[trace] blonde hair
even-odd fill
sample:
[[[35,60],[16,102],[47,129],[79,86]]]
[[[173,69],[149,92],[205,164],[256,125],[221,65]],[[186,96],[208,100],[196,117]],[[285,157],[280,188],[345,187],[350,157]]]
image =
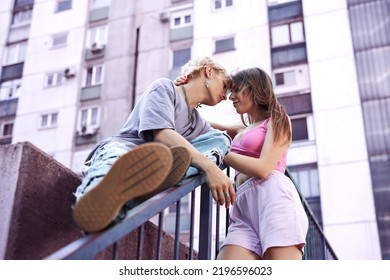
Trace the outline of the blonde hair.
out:
[[[204,57],[202,58],[190,60],[181,68],[181,76],[185,77],[186,78],[194,78],[198,77],[201,72],[205,67],[210,66],[224,79],[228,87],[230,88],[231,82],[231,78],[230,76],[224,67],[218,63],[214,61],[209,57]]]

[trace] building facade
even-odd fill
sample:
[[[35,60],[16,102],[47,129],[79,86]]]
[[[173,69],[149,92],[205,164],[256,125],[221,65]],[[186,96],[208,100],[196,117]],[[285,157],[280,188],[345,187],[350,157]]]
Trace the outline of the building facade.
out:
[[[302,193],[306,198],[336,253],[340,259],[390,259],[389,205],[390,179],[390,78],[388,67],[390,63],[390,2],[386,0],[343,0],[321,1],[299,0],[161,0],[124,1],[105,0],[2,0],[0,6],[0,144],[29,141],[77,173],[81,173],[83,162],[94,144],[118,131],[147,85],[153,80],[160,77],[174,78],[179,75],[181,66],[190,59],[209,55],[231,71],[254,66],[263,68],[274,80],[275,92],[291,117],[293,129],[293,141],[288,158],[288,165]],[[207,119],[229,123],[240,120],[230,102],[225,101],[212,108],[205,106],[199,109]],[[188,226],[188,201],[183,199],[181,225],[184,235]],[[173,227],[175,206],[165,214],[165,224],[168,231]]]

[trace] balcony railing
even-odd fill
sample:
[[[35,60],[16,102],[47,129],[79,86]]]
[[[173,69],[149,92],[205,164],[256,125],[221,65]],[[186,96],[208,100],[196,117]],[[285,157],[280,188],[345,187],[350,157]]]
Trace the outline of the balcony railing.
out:
[[[124,249],[131,255],[136,259],[144,259],[142,247],[145,243],[143,239],[144,233],[144,227],[149,220],[156,215],[159,217],[155,239],[158,242],[149,242],[150,245],[156,243],[153,259],[161,259],[161,252],[163,236],[163,211],[176,203],[176,229],[174,235],[174,244],[170,255],[175,259],[184,259],[179,255],[179,250],[183,245],[180,240],[180,199],[189,194],[191,195],[190,204],[190,224],[189,241],[186,245],[186,259],[195,259],[210,260],[217,256],[219,249],[219,236],[227,233],[227,227],[220,228],[221,211],[219,205],[214,212],[213,201],[209,189],[202,176],[198,175],[179,187],[170,188],[132,209],[123,221],[101,232],[89,234],[75,241],[47,257],[47,259],[96,259],[105,250],[110,249],[112,259],[118,259],[122,241],[132,233],[138,232],[136,246],[132,245]],[[302,202],[309,219],[309,229],[305,251],[304,258],[309,260],[318,259],[324,260],[331,259],[337,259],[336,255],[331,247],[305,199],[301,196]],[[200,186],[199,216],[195,218],[196,196],[196,189]],[[199,240],[195,249],[195,219],[198,218]],[[228,224],[228,211],[223,224]],[[285,175],[290,177],[288,170]]]

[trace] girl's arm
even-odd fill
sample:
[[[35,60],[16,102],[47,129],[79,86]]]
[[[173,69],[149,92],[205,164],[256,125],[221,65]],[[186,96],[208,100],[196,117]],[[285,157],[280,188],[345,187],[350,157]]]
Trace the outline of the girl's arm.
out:
[[[270,121],[267,125],[267,131],[263,147],[259,158],[255,158],[251,157],[230,152],[225,156],[224,162],[238,171],[245,174],[250,177],[254,176],[262,179],[267,178],[271,171],[273,171],[285,152],[289,145],[290,144],[283,145],[273,142],[273,133],[272,122]]]

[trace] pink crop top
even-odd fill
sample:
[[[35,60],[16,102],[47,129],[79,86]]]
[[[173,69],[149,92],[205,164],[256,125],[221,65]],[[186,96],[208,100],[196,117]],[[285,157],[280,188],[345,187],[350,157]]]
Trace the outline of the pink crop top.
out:
[[[232,152],[252,157],[259,158],[265,140],[269,118],[267,118],[260,124],[247,132],[238,140],[233,140],[231,148]],[[283,173],[285,172],[286,166],[287,154],[288,150],[287,148],[285,152],[282,156],[275,169]],[[237,170],[235,177],[240,173]]]

